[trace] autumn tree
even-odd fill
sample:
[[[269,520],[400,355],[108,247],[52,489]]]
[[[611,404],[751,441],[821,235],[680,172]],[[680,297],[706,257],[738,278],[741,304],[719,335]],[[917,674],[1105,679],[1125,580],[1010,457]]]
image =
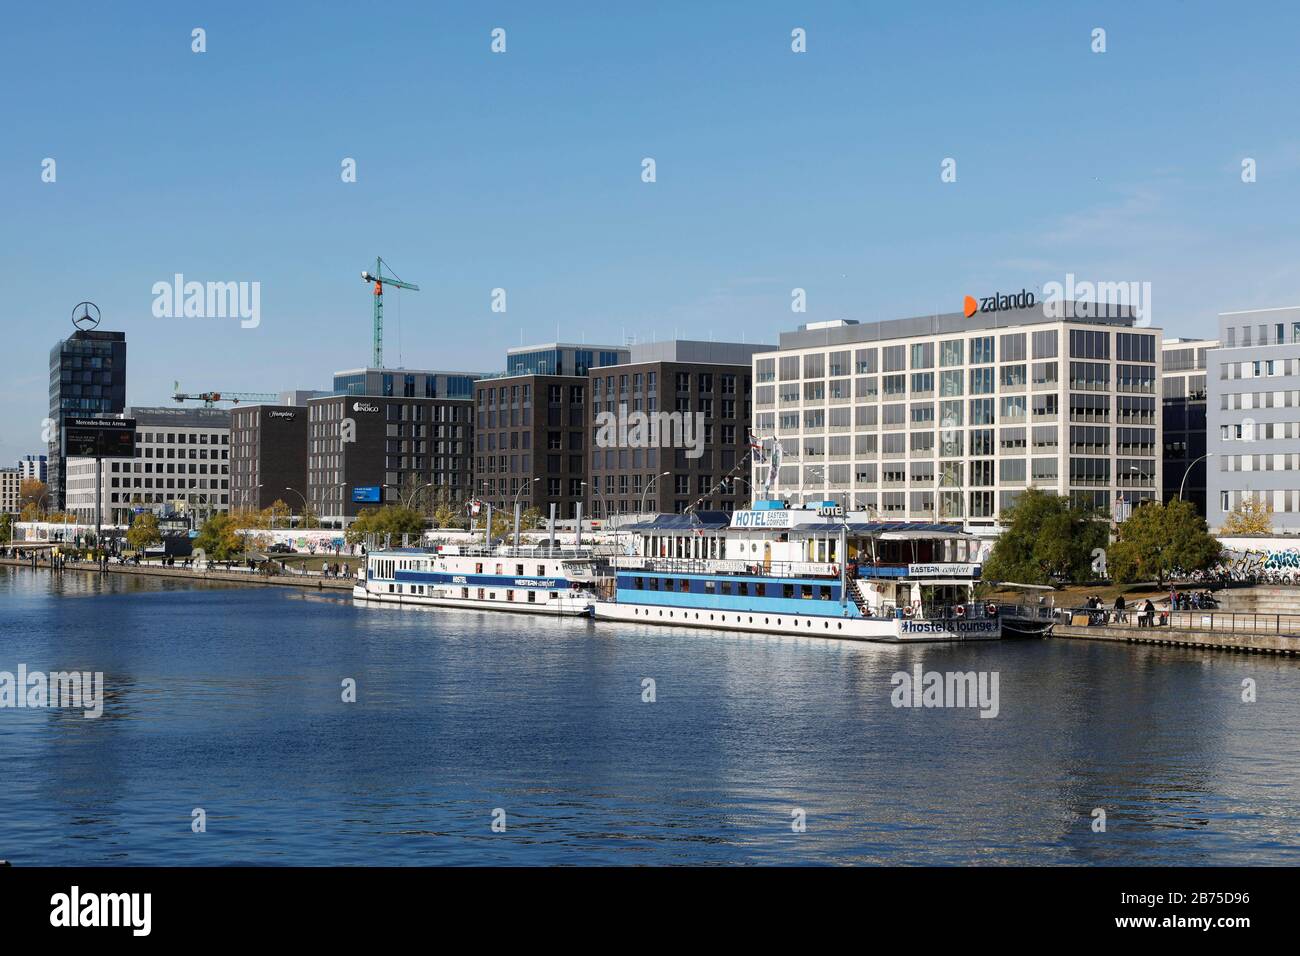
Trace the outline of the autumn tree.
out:
[[[1220,530],[1220,534],[1227,536],[1266,535],[1272,533],[1272,519],[1273,507],[1254,495],[1243,497],[1239,504],[1228,514]]]
[[[132,550],[142,552],[151,546],[161,543],[162,539],[156,515],[151,512],[145,512],[135,516],[129,527],[126,535],[127,543]]]

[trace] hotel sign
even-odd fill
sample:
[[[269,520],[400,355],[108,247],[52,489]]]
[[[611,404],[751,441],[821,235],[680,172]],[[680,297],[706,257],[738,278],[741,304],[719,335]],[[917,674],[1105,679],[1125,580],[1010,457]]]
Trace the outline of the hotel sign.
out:
[[[933,563],[929,564],[908,564],[908,577],[974,577],[978,575],[980,565],[976,564],[950,563]]]
[[[790,528],[792,524],[792,512],[788,510],[769,510],[765,511],[742,510],[733,512],[730,527],[735,528],[752,528],[756,529],[771,528]]]

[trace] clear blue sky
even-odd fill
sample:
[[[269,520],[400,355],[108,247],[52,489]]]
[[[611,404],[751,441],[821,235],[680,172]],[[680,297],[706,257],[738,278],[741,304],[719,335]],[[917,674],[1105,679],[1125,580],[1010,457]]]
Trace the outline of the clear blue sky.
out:
[[[410,367],[498,370],[507,345],[561,339],[597,342],[684,336],[769,341],[802,321],[847,317],[869,320],[959,309],[962,294],[1037,288],[1072,271],[1083,278],[1152,281],[1155,324],[1171,335],[1212,335],[1217,311],[1300,303],[1300,66],[1294,54],[1300,19],[1293,3],[428,3],[64,3],[10,4],[0,36],[0,211],[2,312],[0,463],[40,447],[50,345],[69,331],[72,305],[94,299],[108,327],[128,333],[130,403],[166,404],[174,378],[190,389],[265,390],[326,386],[331,371],[369,363],[371,295],[358,276],[380,254],[423,291],[388,296],[388,359]],[[179,271],[192,280],[261,282],[261,327],[243,330],[235,320],[153,318],[151,286]],[[791,288],[807,289],[808,314],[790,313]],[[790,52],[791,28],[807,29],[808,53]],[[492,288],[507,289],[508,313],[489,311]],[[1257,159],[1258,183],[1241,183],[1240,160]],[[489,52],[492,28],[507,30],[507,54]],[[340,182],[342,158],[357,159],[358,183]],[[939,182],[944,157],[958,160],[956,184]],[[192,54],[190,30],[206,28],[208,52]],[[641,183],[641,159],[657,160],[658,183]],[[1107,53],[1090,52],[1092,28],[1107,29]],[[40,182],[43,158],[57,159],[57,183]]]

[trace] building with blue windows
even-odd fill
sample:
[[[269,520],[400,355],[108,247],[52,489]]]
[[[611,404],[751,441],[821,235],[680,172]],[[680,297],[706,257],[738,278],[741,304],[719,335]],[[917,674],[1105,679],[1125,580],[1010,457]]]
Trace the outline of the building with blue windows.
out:
[[[362,368],[335,372],[333,378],[332,395],[407,398],[439,398],[469,400],[473,397],[473,383],[484,375],[477,373],[455,372],[431,370]]]
[[[590,369],[622,364],[628,361],[629,349],[610,346],[552,343],[543,345],[521,346],[507,350],[506,374],[512,376],[520,375],[587,376]]]

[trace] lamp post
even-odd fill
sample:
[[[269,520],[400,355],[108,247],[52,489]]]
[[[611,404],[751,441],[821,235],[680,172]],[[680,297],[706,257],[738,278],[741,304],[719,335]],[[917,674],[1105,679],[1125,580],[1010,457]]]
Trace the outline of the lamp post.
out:
[[[426,488],[434,487],[434,482],[429,482],[412,490],[410,498],[404,507],[411,508],[417,495]],[[400,492],[399,494],[399,501],[400,499]]]
[[[1180,483],[1178,498],[1181,502],[1183,498],[1183,493],[1188,475],[1195,465],[1215,455],[1215,453],[1208,453],[1201,456],[1189,464]]]
[[[292,492],[299,495],[303,503],[303,513],[302,511],[304,522],[306,518],[307,504],[306,497],[302,492],[290,487],[286,486],[284,490]]]
[[[666,471],[654,476],[653,476],[646,486],[642,493],[640,507],[640,513],[644,514],[646,499],[647,495],[659,478],[668,476],[672,472]]]

